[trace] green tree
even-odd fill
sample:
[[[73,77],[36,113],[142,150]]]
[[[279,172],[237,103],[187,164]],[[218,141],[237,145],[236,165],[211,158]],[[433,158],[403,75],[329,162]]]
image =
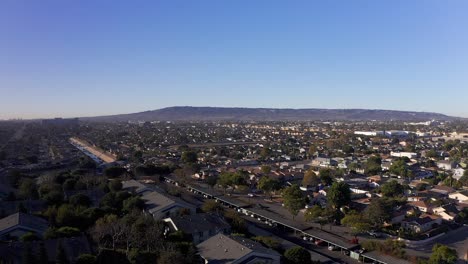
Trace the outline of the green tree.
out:
[[[384,222],[388,222],[392,217],[393,206],[391,202],[387,199],[383,198],[374,198],[376,199],[372,199],[370,205],[365,209],[364,213],[367,219],[369,219],[372,224],[376,227],[380,227]]]
[[[353,153],[354,152],[354,148],[350,145],[344,145],[342,149],[344,153],[349,154]]]
[[[459,181],[463,186],[468,187],[468,175],[465,174],[468,173],[468,170],[466,170],[464,174],[459,180]]]
[[[20,237],[20,241],[25,242],[29,242],[39,240],[39,238],[36,234],[32,232],[29,232],[24,234]]]
[[[75,262],[75,264],[92,264],[96,263],[97,258],[96,257],[96,256],[89,254],[83,254],[79,255]]]
[[[403,159],[397,159],[393,161],[390,167],[389,171],[394,174],[397,175],[404,177],[407,177],[409,172],[408,171],[407,165],[405,160]]]
[[[64,200],[64,196],[62,191],[52,190],[52,191],[44,195],[43,200],[45,200],[46,201],[48,205],[58,205],[62,204]]]
[[[111,192],[116,192],[121,191],[123,186],[122,187],[122,182],[119,180],[111,180],[108,185],[109,185],[109,188]]]
[[[310,252],[299,246],[295,246],[285,251],[284,255],[287,261],[287,263],[292,264],[310,264],[312,263],[311,259],[311,255]]]
[[[107,177],[112,178],[116,178],[121,176],[128,172],[127,171],[125,168],[119,167],[109,167],[104,170],[104,175]]]
[[[271,248],[275,250],[280,250],[281,248],[281,243],[277,240],[271,237],[267,236],[257,236],[252,239],[254,240],[258,242],[259,242],[267,247]]]
[[[314,171],[310,169],[311,170],[307,170],[304,174],[304,177],[302,181],[302,186],[316,186],[320,183],[320,179],[319,178]]]
[[[271,171],[271,166],[266,165],[262,165],[261,168],[262,173],[265,174],[269,174]]]
[[[222,186],[225,190],[229,187],[235,188],[236,186],[241,185],[245,185],[246,183],[246,175],[242,172],[239,171],[234,173],[229,172],[225,172],[221,173],[218,179],[218,184]]]
[[[141,198],[137,196],[133,196],[128,198],[123,201],[123,211],[128,213],[129,212],[136,209],[139,210],[143,210],[145,206],[145,202]]]
[[[268,146],[264,146],[261,151],[260,154],[261,158],[264,160],[268,159],[271,155],[271,150]]]
[[[332,211],[327,208],[322,208],[322,207],[318,205],[314,205],[312,208],[308,208],[305,213],[305,220],[308,222],[314,222],[320,224],[320,228],[322,229],[324,224],[329,223],[333,218],[333,214],[331,214]]]
[[[20,184],[18,192],[19,196],[24,199],[37,199],[38,197],[38,193],[36,184],[34,180],[32,179],[27,178],[23,178],[20,182]]]
[[[327,186],[331,185],[333,181],[333,173],[331,169],[327,168],[323,168],[319,170],[319,175],[321,183]]]
[[[222,210],[224,209],[221,205],[221,204],[213,200],[206,200],[203,204],[201,208],[204,212],[214,212],[218,214],[219,214],[224,211]]]
[[[352,233],[356,236],[357,234],[369,231],[371,229],[371,225],[368,219],[364,217],[364,215],[363,214],[352,211],[344,216],[340,223],[351,228]]]
[[[365,173],[368,175],[373,175],[378,174],[383,171],[382,170],[381,165],[382,161],[380,157],[375,156],[371,156],[367,161],[365,165]]]
[[[282,193],[283,197],[283,202],[286,209],[293,215],[293,219],[296,217],[300,210],[304,208],[306,204],[306,197],[305,197],[297,184],[294,184],[284,189]]]
[[[267,176],[263,176],[259,181],[257,186],[258,188],[259,189],[269,194],[271,200],[272,194],[273,192],[280,189],[280,184],[278,180],[272,179]]]
[[[437,156],[437,152],[433,149],[429,150],[428,150],[425,155],[426,157],[431,158],[436,158]]]
[[[383,184],[380,188],[381,191],[383,196],[388,197],[393,197],[402,195],[404,193],[404,189],[402,185],[400,184],[395,180],[391,180]]]
[[[69,179],[65,180],[62,186],[64,190],[74,190],[75,188],[76,180],[74,179]]]
[[[440,244],[435,244],[432,249],[432,253],[429,259],[429,264],[453,264],[457,262],[458,258],[456,250]]]
[[[55,232],[57,234],[57,238],[60,237],[76,237],[80,235],[81,233],[81,232],[78,228],[66,226],[58,228]]]
[[[61,227],[65,226],[74,227],[84,230],[88,226],[88,222],[84,214],[86,208],[80,206],[76,207],[70,204],[62,204],[57,210],[55,221],[56,224]]]
[[[315,145],[311,145],[308,150],[308,153],[309,157],[313,157],[316,153],[317,151],[317,147]]]
[[[221,186],[226,190],[231,184],[232,186],[232,173],[226,172],[222,172],[218,178],[217,180],[217,184]]]
[[[247,232],[246,221],[238,215],[235,211],[231,210],[226,210],[224,214],[224,216],[228,223],[232,226],[233,232],[240,233],[245,233]]]
[[[347,184],[343,182],[334,182],[327,192],[327,200],[333,208],[338,209],[349,204],[351,201],[351,192],[348,184]]]
[[[181,160],[185,163],[196,163],[198,159],[198,156],[196,152],[192,151],[184,151],[181,156]]]
[[[70,204],[77,206],[80,206],[89,207],[91,204],[92,203],[90,198],[87,196],[83,194],[76,194],[72,196],[69,199]]]
[[[218,177],[214,176],[207,176],[209,177],[205,178],[205,182],[212,188],[215,186],[218,180]]]

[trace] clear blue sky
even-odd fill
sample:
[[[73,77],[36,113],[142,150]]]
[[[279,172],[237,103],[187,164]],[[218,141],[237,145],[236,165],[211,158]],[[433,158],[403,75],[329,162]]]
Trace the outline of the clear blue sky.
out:
[[[86,116],[135,112],[177,105],[300,108],[371,108],[438,112],[468,117],[468,0],[340,1],[336,0],[278,1],[267,0],[211,1],[170,0],[164,1],[66,0],[42,1],[4,0],[0,2],[0,118],[22,118]]]

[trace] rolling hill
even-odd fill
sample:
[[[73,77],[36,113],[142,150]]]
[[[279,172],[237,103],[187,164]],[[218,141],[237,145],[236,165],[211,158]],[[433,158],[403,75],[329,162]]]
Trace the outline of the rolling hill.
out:
[[[89,121],[122,122],[125,121],[316,121],[320,120],[367,121],[373,120],[384,121],[419,121],[436,120],[445,121],[459,119],[457,118],[437,113],[388,110],[360,109],[286,109],[264,108],[244,108],[222,107],[201,107],[177,106],[136,113],[105,116],[79,118],[82,120]]]

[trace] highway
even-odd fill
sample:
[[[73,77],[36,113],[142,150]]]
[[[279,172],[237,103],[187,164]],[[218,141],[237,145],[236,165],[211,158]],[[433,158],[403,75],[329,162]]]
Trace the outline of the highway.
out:
[[[70,143],[92,159],[96,162],[100,164],[105,163],[111,163],[116,161],[116,158],[111,154],[105,152],[97,148],[90,145],[82,140],[81,140],[77,138],[70,138]]]

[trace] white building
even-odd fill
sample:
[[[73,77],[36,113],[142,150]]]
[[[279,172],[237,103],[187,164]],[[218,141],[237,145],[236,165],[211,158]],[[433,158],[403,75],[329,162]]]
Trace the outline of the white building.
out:
[[[392,150],[391,155],[393,157],[408,157],[410,159],[416,158],[418,155],[417,153],[411,152],[393,152]]]
[[[355,131],[354,134],[356,135],[373,136],[384,135],[384,131]]]

